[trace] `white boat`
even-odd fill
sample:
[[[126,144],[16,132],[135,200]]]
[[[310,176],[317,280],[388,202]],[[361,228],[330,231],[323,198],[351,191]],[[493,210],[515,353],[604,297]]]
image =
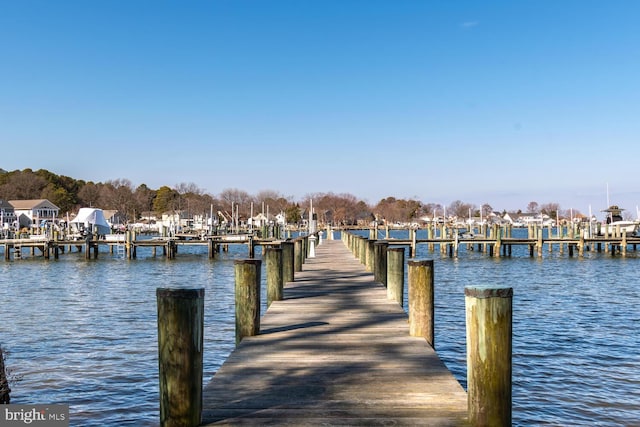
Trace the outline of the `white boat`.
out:
[[[617,205],[612,205],[607,209],[602,211],[607,213],[606,220],[601,225],[599,235],[605,235],[613,236],[619,233],[623,233],[629,236],[635,235],[638,230],[638,226],[635,222],[623,219],[621,213],[624,209],[619,208]]]
[[[86,233],[94,233],[96,232],[101,235],[111,234],[111,228],[104,216],[102,209],[92,208],[81,208],[75,218],[70,221],[70,226],[82,235],[86,235]]]

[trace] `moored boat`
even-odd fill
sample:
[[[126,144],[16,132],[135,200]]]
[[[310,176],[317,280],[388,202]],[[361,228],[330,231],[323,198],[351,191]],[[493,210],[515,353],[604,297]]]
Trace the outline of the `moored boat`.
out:
[[[634,236],[638,230],[638,224],[633,221],[628,220],[624,220],[621,213],[624,209],[620,208],[616,205],[611,205],[608,209],[602,211],[607,213],[606,219],[601,225],[599,235],[606,235],[625,234],[628,236]]]

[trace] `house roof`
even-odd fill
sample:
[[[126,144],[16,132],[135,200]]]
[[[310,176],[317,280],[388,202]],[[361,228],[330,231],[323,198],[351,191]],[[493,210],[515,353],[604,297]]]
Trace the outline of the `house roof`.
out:
[[[104,216],[107,220],[111,220],[118,212],[118,210],[103,210],[103,214]]]
[[[47,199],[33,199],[31,200],[10,200],[9,203],[17,210],[29,210],[39,208],[43,208],[60,209]]]
[[[5,200],[0,200],[0,209],[7,210],[13,210],[14,208],[12,204]]]

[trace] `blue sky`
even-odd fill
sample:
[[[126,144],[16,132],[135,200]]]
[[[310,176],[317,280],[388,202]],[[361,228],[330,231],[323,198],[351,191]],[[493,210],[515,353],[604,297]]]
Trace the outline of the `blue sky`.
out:
[[[600,210],[606,206],[608,184],[612,201],[634,212],[640,201],[638,166],[640,159],[640,1],[507,1],[503,2],[342,0],[338,1],[68,1],[0,0],[0,168],[7,170],[33,168],[95,182],[123,178],[154,188],[192,182],[214,195],[227,188],[239,188],[254,194],[267,188],[297,199],[314,192],[350,193],[373,204],[387,196],[447,204],[455,200],[476,204],[489,203],[496,209],[525,209],[529,201],[559,203],[563,209]]]

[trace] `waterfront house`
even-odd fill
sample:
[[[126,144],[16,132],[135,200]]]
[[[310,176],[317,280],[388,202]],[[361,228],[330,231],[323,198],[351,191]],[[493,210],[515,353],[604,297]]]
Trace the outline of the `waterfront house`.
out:
[[[25,227],[38,226],[43,221],[53,221],[58,217],[60,209],[47,199],[37,199],[33,200],[11,200],[8,202],[12,205],[20,227]]]
[[[148,223],[155,223],[159,219],[154,211],[145,211],[140,214],[140,219],[147,222]]]
[[[248,225],[254,227],[262,227],[267,225],[269,221],[266,215],[262,213],[258,213],[258,214],[248,220]]]
[[[0,227],[5,229],[13,225],[16,220],[16,217],[14,207],[8,201],[4,200],[0,200]]]
[[[540,225],[544,225],[553,224],[553,220],[547,214],[539,213],[510,213],[508,212],[504,214],[503,219],[514,226],[519,226],[524,227],[535,224]]]
[[[166,227],[172,232],[180,232],[186,228],[190,228],[190,220],[187,211],[179,210],[177,211],[171,211],[162,213],[162,218],[159,222],[159,225]]]
[[[121,214],[118,210],[103,210],[103,213],[106,220],[109,224],[113,226],[116,225],[122,225],[126,223],[127,222],[125,216]]]

